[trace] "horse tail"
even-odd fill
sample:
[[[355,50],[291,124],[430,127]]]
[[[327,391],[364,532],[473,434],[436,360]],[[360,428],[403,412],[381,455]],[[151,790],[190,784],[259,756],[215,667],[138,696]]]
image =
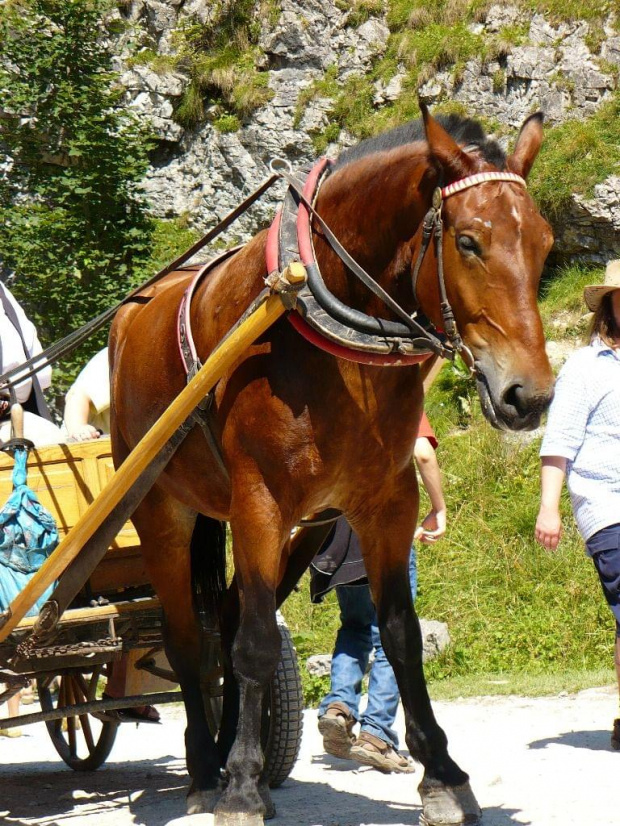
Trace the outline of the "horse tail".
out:
[[[226,523],[198,513],[190,544],[191,576],[194,610],[204,630],[214,630],[217,624],[221,597],[226,588]]]

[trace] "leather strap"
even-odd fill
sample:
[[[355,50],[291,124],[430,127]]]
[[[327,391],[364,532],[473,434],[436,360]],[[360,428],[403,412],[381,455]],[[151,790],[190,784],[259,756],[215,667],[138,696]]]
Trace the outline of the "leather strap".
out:
[[[275,183],[281,177],[277,171],[270,176],[240,204],[212,229],[182,254],[133,291],[120,302],[102,313],[77,330],[72,332],[34,357],[27,359],[24,363],[0,376],[0,390],[33,376],[42,369],[54,363],[77,347],[113,318],[122,305],[138,296],[140,292],[182,266],[201,249],[226,229]]]
[[[185,291],[180,304],[177,319],[177,334],[179,349],[188,383],[203,366],[196,349],[191,326],[191,302],[196,290],[205,276],[212,272],[214,268],[237,253],[242,248],[238,246],[220,254],[203,265],[198,271]],[[219,441],[216,437],[214,430],[215,426],[214,410],[215,386],[197,407],[192,414],[195,423],[201,427],[208,445],[226,479],[230,478]]]

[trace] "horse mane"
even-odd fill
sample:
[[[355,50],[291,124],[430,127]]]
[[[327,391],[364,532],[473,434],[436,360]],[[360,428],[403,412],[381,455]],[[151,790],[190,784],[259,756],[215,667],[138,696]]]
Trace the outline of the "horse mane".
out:
[[[506,169],[506,154],[495,140],[489,138],[478,121],[455,114],[438,115],[435,120],[462,146],[475,147],[486,161],[501,169]],[[334,171],[339,168],[368,155],[392,149],[414,142],[425,141],[425,133],[422,120],[418,119],[403,124],[388,131],[364,140],[340,154],[334,166]]]

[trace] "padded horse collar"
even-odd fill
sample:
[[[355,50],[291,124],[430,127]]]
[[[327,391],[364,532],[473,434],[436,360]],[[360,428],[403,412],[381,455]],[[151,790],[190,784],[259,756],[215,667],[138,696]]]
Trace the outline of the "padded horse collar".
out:
[[[409,317],[356,263],[341,247],[329,229],[314,210],[313,205],[322,181],[329,174],[331,163],[323,158],[310,170],[303,187],[291,176],[281,173],[289,183],[283,206],[271,226],[268,235],[266,253],[268,283],[294,261],[303,261],[308,277],[307,284],[295,294],[295,311],[288,314],[289,320],[301,335],[317,347],[346,360],[380,366],[417,364],[429,358],[436,349],[430,346],[428,334],[421,325]],[[312,241],[311,214],[317,219],[330,243],[347,266],[371,289],[383,293],[380,297],[389,304],[406,323],[376,318],[349,307],[338,300],[326,287],[315,259]]]

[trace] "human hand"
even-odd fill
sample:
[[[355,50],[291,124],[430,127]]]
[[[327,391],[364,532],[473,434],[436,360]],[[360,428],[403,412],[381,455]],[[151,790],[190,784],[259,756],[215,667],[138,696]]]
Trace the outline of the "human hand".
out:
[[[102,433],[92,425],[86,424],[79,427],[69,434],[69,438],[74,441],[80,442],[99,439]]]
[[[432,544],[442,537],[445,533],[446,529],[446,511],[432,509],[417,528],[414,534],[414,541],[418,541],[424,544]]]
[[[562,532],[562,526],[559,511],[555,508],[551,509],[541,506],[537,519],[535,529],[535,539],[549,551],[555,551],[559,543]]]

